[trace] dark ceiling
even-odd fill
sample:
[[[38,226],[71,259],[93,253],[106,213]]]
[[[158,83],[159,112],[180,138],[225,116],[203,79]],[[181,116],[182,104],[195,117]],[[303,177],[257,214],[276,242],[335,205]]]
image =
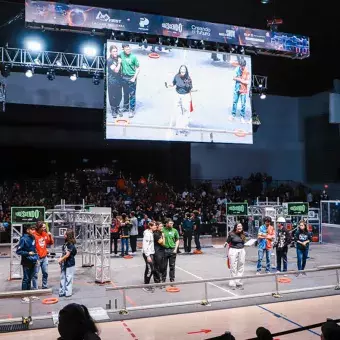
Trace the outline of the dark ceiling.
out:
[[[339,41],[337,29],[339,18],[337,10],[328,5],[329,1],[324,1],[323,3],[304,0],[273,0],[267,5],[261,4],[261,0],[210,1],[176,0],[117,0],[113,2],[108,0],[74,0],[73,3],[94,6],[121,9],[209,21],[263,29],[266,29],[266,20],[274,16],[282,18],[285,23],[280,27],[281,31],[309,36],[311,41],[311,57],[306,60],[292,60],[280,57],[258,56],[253,56],[253,73],[268,76],[268,92],[272,94],[295,96],[304,96],[331,89],[333,78],[340,78],[340,63],[331,61],[339,51]],[[71,52],[79,52],[77,49],[80,43],[86,39],[100,39],[81,35],[65,33],[39,32],[30,32],[24,28],[24,21],[20,20],[7,26],[0,28],[0,46],[7,42],[14,47],[23,47],[23,38],[28,34],[45,34],[49,50],[59,50]],[[0,26],[23,8],[23,1],[19,0],[0,1]]]

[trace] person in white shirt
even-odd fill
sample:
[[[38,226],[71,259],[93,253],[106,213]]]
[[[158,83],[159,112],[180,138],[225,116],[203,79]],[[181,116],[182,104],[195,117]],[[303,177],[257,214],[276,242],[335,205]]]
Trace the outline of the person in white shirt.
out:
[[[145,230],[143,236],[143,256],[146,266],[144,276],[144,284],[149,284],[154,271],[154,256],[155,252],[154,245],[154,241],[153,232],[157,229],[155,224],[154,222],[150,222],[148,226],[148,229]],[[153,293],[154,292],[154,288],[150,287],[146,288],[143,288],[144,291]]]
[[[138,221],[136,217],[135,216],[135,212],[132,211],[130,214],[130,222],[132,226],[129,232],[130,238],[130,244],[132,252],[132,256],[136,254],[137,246],[138,228]]]

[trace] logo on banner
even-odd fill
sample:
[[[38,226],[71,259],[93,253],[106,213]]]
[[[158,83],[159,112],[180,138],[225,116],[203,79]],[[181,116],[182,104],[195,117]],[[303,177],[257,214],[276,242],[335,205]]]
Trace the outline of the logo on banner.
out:
[[[99,11],[96,17],[96,21],[97,20],[105,22],[120,24],[122,20],[117,19],[113,19],[107,14],[103,14],[101,13],[103,12]]]
[[[170,31],[180,33],[184,32],[183,31],[183,25],[180,23],[162,23],[162,28],[167,30]]]
[[[211,34],[211,29],[208,27],[192,25],[191,28],[193,36],[194,35],[206,36],[210,36]]]
[[[148,18],[144,17],[142,17],[141,19],[140,17],[139,25],[139,29],[144,31],[148,31],[149,29],[149,24],[150,22]]]
[[[221,33],[219,33],[219,37],[220,36],[227,38],[232,39],[236,37],[235,32],[234,30],[230,29],[226,29],[226,31]]]

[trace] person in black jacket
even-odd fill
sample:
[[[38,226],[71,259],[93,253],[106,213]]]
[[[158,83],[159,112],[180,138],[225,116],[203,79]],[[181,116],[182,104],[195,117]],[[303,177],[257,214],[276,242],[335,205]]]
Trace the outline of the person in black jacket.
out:
[[[39,257],[36,251],[34,232],[34,226],[28,225],[26,228],[26,232],[21,238],[18,245],[16,253],[21,256],[21,264],[23,268],[22,290],[31,290],[31,282],[33,278],[35,270],[36,265]],[[23,302],[29,302],[27,298],[23,298]]]
[[[234,227],[233,231],[229,233],[226,243],[229,247],[228,256],[230,263],[230,267],[231,277],[240,277],[237,279],[233,280],[228,283],[233,289],[237,288],[243,290],[243,285],[240,278],[243,276],[245,264],[245,259],[246,253],[244,247],[245,242],[246,238],[244,234],[243,227],[241,223],[237,223]]]
[[[98,335],[99,332],[94,322],[89,313],[88,309],[84,305],[80,305],[75,303],[71,303],[63,308],[59,313],[59,318],[58,329],[60,336],[59,340],[100,340],[100,337]]]
[[[312,239],[312,234],[308,231],[306,222],[302,220],[302,221],[299,222],[299,227],[295,233],[294,238],[296,242],[297,256],[297,262],[298,270],[302,272],[305,268],[309,250],[309,245]],[[302,275],[307,275],[303,271]],[[297,274],[298,277],[301,274]]]
[[[279,217],[277,220],[277,225],[278,229],[276,243],[275,241],[274,247],[276,247],[277,267],[277,271],[281,273],[281,265],[283,262],[283,272],[287,272],[288,265],[287,256],[288,251],[288,247],[291,242],[291,237],[289,232],[286,227],[286,221],[284,217]]]

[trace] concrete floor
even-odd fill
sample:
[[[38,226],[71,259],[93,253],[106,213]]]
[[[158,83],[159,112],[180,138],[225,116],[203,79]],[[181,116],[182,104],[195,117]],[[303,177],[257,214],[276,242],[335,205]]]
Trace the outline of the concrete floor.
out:
[[[202,306],[198,304],[187,306],[180,306],[140,311],[132,311],[127,315],[122,316],[118,312],[123,306],[123,296],[121,291],[105,291],[105,285],[95,285],[93,277],[93,269],[77,267],[74,285],[74,295],[71,299],[62,298],[56,305],[43,305],[40,300],[33,303],[33,316],[49,316],[56,315],[61,308],[71,302],[81,303],[90,308],[101,308],[105,309],[110,299],[114,310],[115,306],[114,300],[117,299],[117,312],[109,313],[110,320],[124,320],[155,316],[216,310],[278,302],[339,294],[334,288],[288,294],[283,295],[279,300],[271,296],[266,297],[242,298],[242,296],[258,293],[275,292],[275,281],[273,277],[261,276],[257,279],[244,280],[244,291],[231,290],[226,281],[208,284],[208,299],[231,298],[230,301],[212,303],[211,306]],[[225,249],[220,245],[215,245],[214,248],[206,249],[202,255],[178,255],[176,265],[176,281],[196,280],[230,276],[226,264]],[[165,303],[204,300],[204,284],[199,284],[180,286],[181,292],[174,294],[158,289],[153,293],[147,293],[139,289],[127,290],[127,307],[133,307]],[[143,283],[144,262],[140,253],[132,259],[111,258],[112,281],[111,286],[138,285]],[[336,285],[337,281],[335,271],[309,273],[307,277],[292,277],[291,284],[280,284],[280,289],[308,288],[329,285]],[[323,265],[340,264],[340,248],[333,245],[325,245],[313,244],[307,266],[307,270]],[[28,316],[28,305],[21,303],[20,298],[0,299],[0,319],[15,317]],[[13,291],[20,290],[21,281],[8,281],[9,271],[9,258],[0,258],[0,291]],[[59,276],[59,266],[55,263],[49,263],[49,283],[53,290],[53,296],[58,296]],[[247,259],[245,275],[254,275],[257,257],[257,248],[247,248]],[[296,270],[296,256],[295,249],[289,249],[289,270]],[[42,327],[53,326],[52,321],[43,323]],[[77,258],[77,264],[81,262],[81,258]]]

